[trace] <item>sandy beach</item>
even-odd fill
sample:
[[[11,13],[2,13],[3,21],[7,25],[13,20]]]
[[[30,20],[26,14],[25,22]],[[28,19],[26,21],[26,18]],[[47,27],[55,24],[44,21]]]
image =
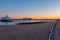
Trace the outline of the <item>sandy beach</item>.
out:
[[[46,23],[33,24],[23,25],[17,25],[5,26],[0,26],[0,40],[48,40],[49,34],[52,26],[52,22],[48,22]]]

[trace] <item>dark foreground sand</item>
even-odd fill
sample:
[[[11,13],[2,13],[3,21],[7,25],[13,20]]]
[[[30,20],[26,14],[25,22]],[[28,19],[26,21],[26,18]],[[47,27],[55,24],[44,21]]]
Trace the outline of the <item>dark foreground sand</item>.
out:
[[[52,26],[52,23],[43,23],[41,24],[33,24],[23,25],[19,25],[7,26],[0,26],[0,40],[48,40],[49,33]]]

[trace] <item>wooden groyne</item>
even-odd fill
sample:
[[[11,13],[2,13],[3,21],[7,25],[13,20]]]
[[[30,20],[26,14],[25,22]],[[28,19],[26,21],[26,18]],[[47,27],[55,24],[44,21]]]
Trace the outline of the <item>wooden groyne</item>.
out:
[[[49,38],[48,40],[54,40],[54,34],[56,27],[58,23],[58,21],[56,21],[52,24],[52,28],[50,33]]]

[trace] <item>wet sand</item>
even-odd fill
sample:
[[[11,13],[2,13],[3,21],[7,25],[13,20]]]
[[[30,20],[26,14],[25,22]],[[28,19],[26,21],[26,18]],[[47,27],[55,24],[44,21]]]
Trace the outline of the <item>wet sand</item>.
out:
[[[17,25],[5,26],[0,26],[0,40],[48,40],[49,35],[52,25],[52,23],[50,22],[48,23],[44,23],[40,24],[42,23],[37,24],[33,24],[21,25]]]

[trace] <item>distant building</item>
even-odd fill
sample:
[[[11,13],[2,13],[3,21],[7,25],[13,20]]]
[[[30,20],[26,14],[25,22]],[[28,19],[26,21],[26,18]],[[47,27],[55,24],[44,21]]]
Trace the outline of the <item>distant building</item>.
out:
[[[21,20],[32,20],[32,18],[24,18]]]
[[[10,17],[7,15],[5,17],[1,17],[1,20],[0,21],[3,22],[11,22],[12,21]]]

